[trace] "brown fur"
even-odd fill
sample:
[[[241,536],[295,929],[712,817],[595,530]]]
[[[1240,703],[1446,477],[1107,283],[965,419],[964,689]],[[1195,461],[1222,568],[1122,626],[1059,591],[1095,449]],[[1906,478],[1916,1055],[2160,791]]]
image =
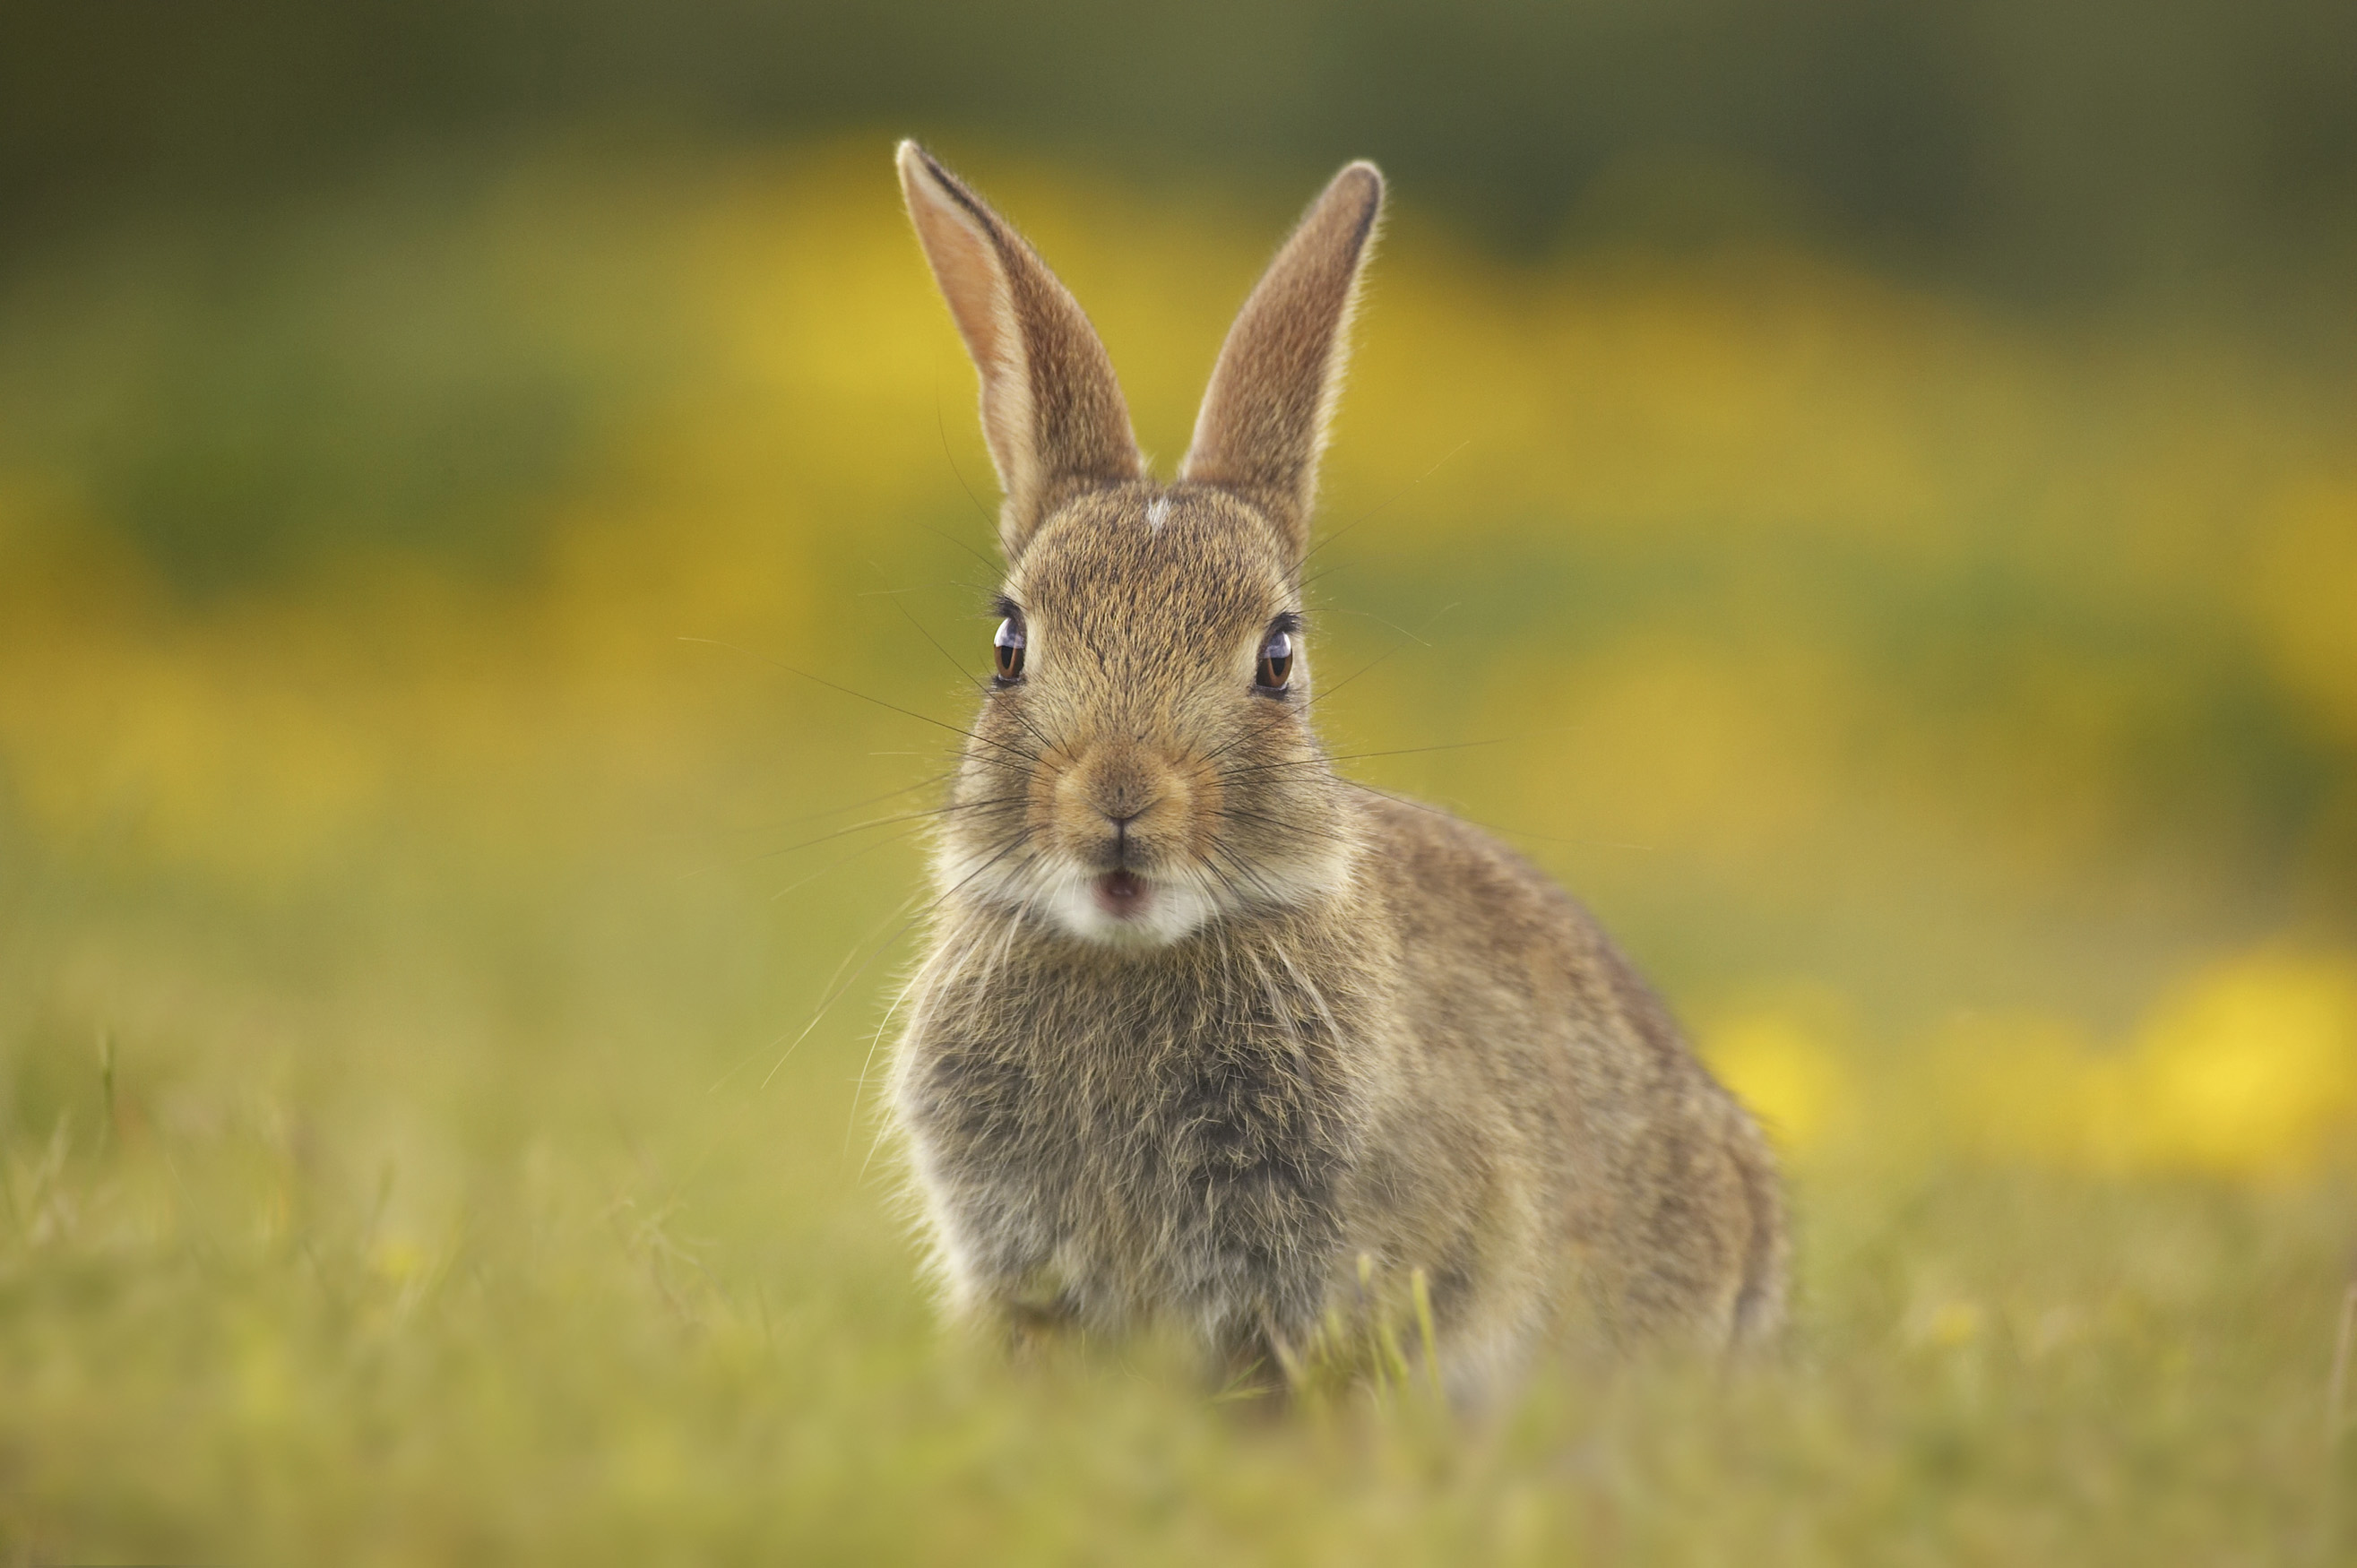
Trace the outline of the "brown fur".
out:
[[[899,155],[912,217],[982,374],[985,423],[1006,492],[1007,597],[1023,611],[1029,641],[1024,676],[984,702],[954,783],[935,865],[941,890],[930,950],[910,982],[891,1099],[951,1305],[959,1316],[1016,1334],[1060,1326],[1114,1335],[1157,1321],[1181,1325],[1222,1365],[1293,1357],[1329,1321],[1373,1309],[1363,1279],[1428,1278],[1443,1369],[1459,1391],[1491,1389],[1543,1340],[1585,1320],[1620,1345],[1668,1337],[1717,1347],[1760,1339],[1781,1319],[1784,1241],[1773,1163],[1753,1122],[1686,1049],[1666,1011],[1583,910],[1512,851],[1441,812],[1373,794],[1336,777],[1311,727],[1308,649],[1282,693],[1254,690],[1258,650],[1278,618],[1296,615],[1317,459],[1342,358],[1347,316],[1383,195],[1372,166],[1351,165],[1320,197],[1252,296],[1223,349],[1180,481],[1163,487],[1142,473],[1117,388],[1087,320],[1026,244],[911,143]],[[1091,879],[1119,869],[1152,886],[1150,915],[1123,921],[1091,905]]]

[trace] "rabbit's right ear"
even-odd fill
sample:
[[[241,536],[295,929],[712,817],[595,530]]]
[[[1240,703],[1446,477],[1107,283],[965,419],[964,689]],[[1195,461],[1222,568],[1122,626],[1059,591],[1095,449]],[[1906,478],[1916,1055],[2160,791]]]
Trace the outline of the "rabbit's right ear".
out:
[[[1318,464],[1347,354],[1347,333],[1360,277],[1381,212],[1385,186],[1374,165],[1361,160],[1343,168],[1312,204],[1246,302],[1219,356],[1180,477],[1241,492],[1261,507],[1299,559],[1306,552]]]
[[[1001,543],[1010,560],[1018,555],[1041,521],[1078,489],[1139,478],[1144,467],[1108,355],[1076,301],[1021,238],[912,140],[901,142],[896,157],[909,217],[980,377],[982,425],[1004,495],[1000,517]]]

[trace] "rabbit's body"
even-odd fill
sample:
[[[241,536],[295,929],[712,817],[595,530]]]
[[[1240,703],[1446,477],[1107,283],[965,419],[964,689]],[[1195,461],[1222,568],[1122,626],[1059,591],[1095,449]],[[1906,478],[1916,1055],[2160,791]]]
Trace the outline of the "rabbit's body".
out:
[[[1354,836],[1387,848],[1358,856],[1350,883],[1324,905],[1224,922],[1183,942],[1135,954],[1094,949],[987,913],[947,921],[914,991],[895,1103],[914,1144],[952,1298],[963,1311],[1015,1326],[1071,1326],[1110,1334],[1173,1316],[1228,1361],[1310,1342],[1329,1308],[1361,1308],[1361,1257],[1390,1283],[1424,1269],[1451,1380],[1481,1380],[1572,1316],[1627,1334],[1677,1330],[1707,1344],[1769,1327],[1780,1292],[1773,1171],[1748,1119],[1687,1054],[1654,998],[1585,913],[1518,856],[1466,825],[1417,807],[1376,799],[1347,808]]]
[[[1181,1324],[1223,1361],[1288,1360],[1332,1317],[1365,1314],[1421,1272],[1451,1380],[1480,1387],[1572,1317],[1593,1319],[1616,1341],[1667,1334],[1720,1345],[1764,1332],[1781,1312],[1782,1234],[1772,1166],[1755,1126],[1685,1048],[1663,1009],[1586,914],[1537,870],[1475,828],[1340,780],[1312,733],[1297,587],[1315,457],[1338,367],[1341,326],[1381,188],[1366,165],[1344,171],[1281,254],[1229,340],[1180,481],[1163,487],[1144,476],[1102,348],[1036,255],[920,152],[902,150],[911,213],[984,376],[985,426],[1007,491],[1001,677],[976,719],[943,821],[932,946],[911,981],[891,1097],[953,1308],[1013,1331]]]

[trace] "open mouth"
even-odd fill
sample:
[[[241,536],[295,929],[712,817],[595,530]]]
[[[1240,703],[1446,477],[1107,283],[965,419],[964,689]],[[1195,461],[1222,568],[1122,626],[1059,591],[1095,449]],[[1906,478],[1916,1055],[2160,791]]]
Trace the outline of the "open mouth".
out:
[[[1132,918],[1143,913],[1150,902],[1150,886],[1134,873],[1125,869],[1104,874],[1093,879],[1092,888],[1096,906],[1103,912],[1116,918]]]

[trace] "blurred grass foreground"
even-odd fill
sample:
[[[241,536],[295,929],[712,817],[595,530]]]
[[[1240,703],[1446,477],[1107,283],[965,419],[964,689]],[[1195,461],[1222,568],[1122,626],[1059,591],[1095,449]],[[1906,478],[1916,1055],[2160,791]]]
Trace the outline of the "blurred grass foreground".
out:
[[[2357,380],[2182,318],[2057,326],[1903,287],[1767,238],[1689,252],[1592,246],[1512,266],[1459,246],[1405,201],[1375,274],[1332,460],[1314,626],[1337,696],[1329,737],[1354,773],[1496,826],[1598,908],[1777,1131],[1793,1177],[1803,1282],[1790,1356],[1732,1379],[1553,1369],[1492,1425],[1461,1432],[1399,1389],[1272,1425],[1240,1421],[1148,1359],[1010,1374],[935,1336],[875,1139],[877,1038],[920,876],[920,821],[987,631],[989,485],[964,363],[896,209],[882,142],[694,164],[537,160],[464,187],[387,178],[237,231],[115,232],[11,281],[0,308],[0,1546],[14,1561],[1189,1561],[2325,1562],[2357,1552],[2357,1443],[2327,1403],[2357,1181]],[[978,170],[1100,322],[1151,451],[1177,452],[1224,325],[1300,192],[1142,197],[1037,166]]]

